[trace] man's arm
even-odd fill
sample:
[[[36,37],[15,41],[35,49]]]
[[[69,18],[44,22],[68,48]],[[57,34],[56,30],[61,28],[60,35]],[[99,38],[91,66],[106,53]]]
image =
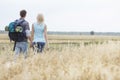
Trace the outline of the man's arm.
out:
[[[27,21],[26,26],[26,35],[30,42],[31,43],[32,43],[31,34],[29,26],[29,23]]]

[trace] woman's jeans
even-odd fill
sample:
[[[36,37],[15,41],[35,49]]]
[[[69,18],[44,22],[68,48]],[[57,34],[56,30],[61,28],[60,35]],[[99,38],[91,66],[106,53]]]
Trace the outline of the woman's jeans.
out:
[[[33,42],[33,47],[34,45],[33,49],[35,50],[36,47],[37,49],[37,53],[42,53],[45,45],[45,42]]]

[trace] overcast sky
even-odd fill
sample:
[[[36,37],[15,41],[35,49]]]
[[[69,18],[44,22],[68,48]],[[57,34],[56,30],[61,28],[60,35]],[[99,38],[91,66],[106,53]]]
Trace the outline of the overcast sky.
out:
[[[38,13],[43,13],[45,17],[45,23],[47,24],[49,32],[50,31],[91,31],[93,30],[97,32],[120,32],[120,1],[118,0],[0,0],[0,29],[4,29],[4,26],[8,25],[11,21],[13,21],[18,18],[19,18],[19,11],[23,9],[26,9],[28,12],[26,19],[30,24],[30,28],[32,23],[36,22],[36,17]]]

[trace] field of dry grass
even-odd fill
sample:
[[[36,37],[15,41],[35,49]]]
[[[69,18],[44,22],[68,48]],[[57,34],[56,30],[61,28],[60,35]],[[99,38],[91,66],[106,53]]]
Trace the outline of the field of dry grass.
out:
[[[118,36],[99,36],[95,35],[93,36],[87,35],[89,36],[85,35],[48,35],[49,42],[53,42],[51,43],[56,42],[66,42],[71,41],[69,42],[76,41],[74,42],[83,41],[94,41],[96,40],[99,41],[97,40],[102,41],[108,40],[106,41],[111,40],[116,41],[120,41],[120,37]],[[7,34],[0,34],[0,43],[4,43],[5,42],[9,43],[9,39]]]
[[[10,43],[2,42],[0,44],[0,80],[120,80],[120,38],[118,37],[97,36],[60,36],[50,35],[49,37],[49,41],[51,42],[49,50],[45,50],[43,54],[41,54],[33,55],[33,53],[32,49],[29,48],[29,57],[26,59],[23,58],[23,55],[22,55],[18,58],[16,62],[13,62],[14,55],[12,51],[12,47],[10,46],[14,46]],[[4,39],[8,40],[7,37],[0,37],[2,41],[2,39]],[[60,44],[55,44],[58,43]]]

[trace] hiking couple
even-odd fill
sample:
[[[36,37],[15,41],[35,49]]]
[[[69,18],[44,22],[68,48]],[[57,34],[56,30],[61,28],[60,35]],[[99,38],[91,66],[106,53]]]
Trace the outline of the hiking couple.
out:
[[[43,50],[46,43],[47,45],[47,27],[45,23],[44,25],[44,18],[42,14],[38,14],[37,18],[37,22],[33,23],[32,26],[32,32],[30,32],[30,29],[29,24],[25,19],[27,12],[26,10],[21,10],[20,13],[20,19],[17,20],[11,23],[10,24],[8,30],[9,28],[9,34],[10,40],[16,41],[15,42],[14,48],[15,54],[15,61],[21,52],[24,53],[24,58],[27,58],[28,44],[28,38],[30,42],[30,45],[31,47],[36,44],[37,44],[38,51],[37,52],[41,53]],[[13,25],[14,29],[14,31],[12,28]],[[11,31],[13,30],[13,32]]]

